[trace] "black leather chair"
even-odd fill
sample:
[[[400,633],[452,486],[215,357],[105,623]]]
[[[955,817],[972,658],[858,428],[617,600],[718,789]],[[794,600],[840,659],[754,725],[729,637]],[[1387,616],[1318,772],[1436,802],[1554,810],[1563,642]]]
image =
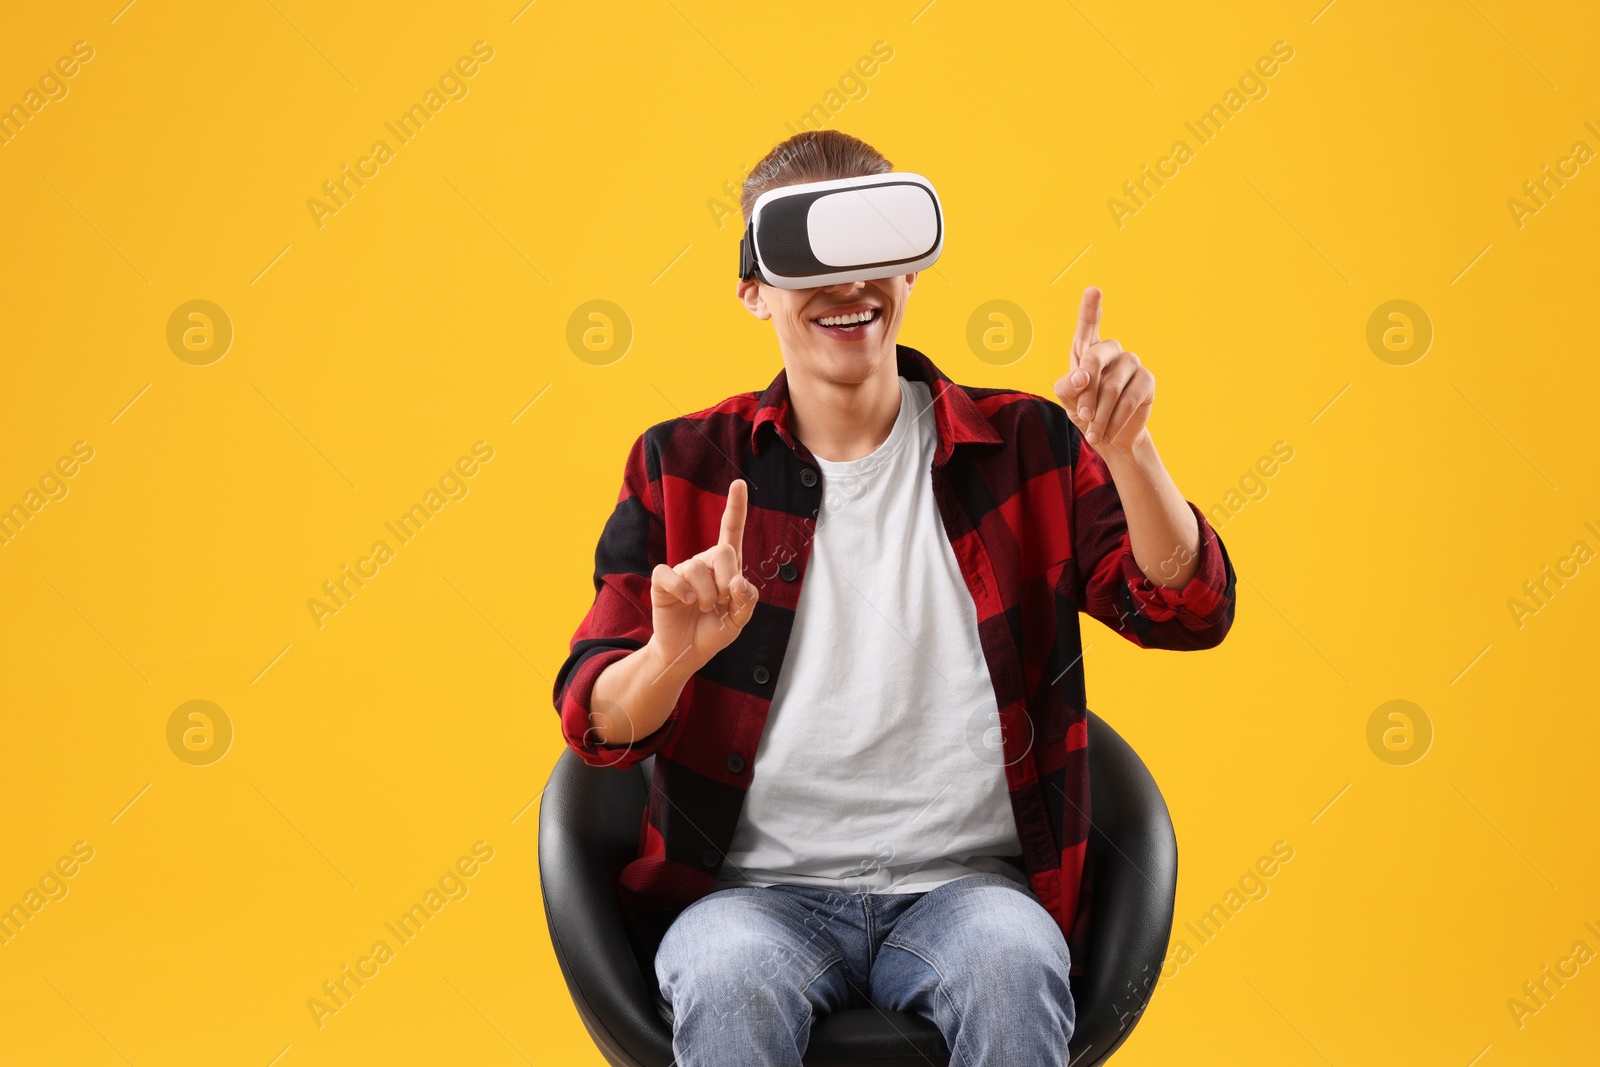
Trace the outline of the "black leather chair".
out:
[[[621,1067],[671,1067],[671,1028],[659,1010],[653,959],[658,938],[631,932],[618,907],[615,884],[623,867],[635,857],[641,814],[647,797],[652,759],[639,771],[592,767],[568,750],[557,761],[540,805],[539,859],[543,901],[558,961],[583,1023],[609,1063]],[[1171,931],[1177,875],[1176,840],[1164,799],[1144,764],[1123,739],[1091,711],[1089,725],[1092,824],[1090,848],[1096,886],[1088,970],[1073,988],[1078,1026],[1071,1043],[1071,1067],[1091,1067],[1102,1062],[1127,1038],[1143,1011],[1159,977]],[[823,1017],[815,1023],[804,1062],[842,1067],[947,1067],[949,1058],[942,1036],[931,1022],[910,1014],[858,1007]]]

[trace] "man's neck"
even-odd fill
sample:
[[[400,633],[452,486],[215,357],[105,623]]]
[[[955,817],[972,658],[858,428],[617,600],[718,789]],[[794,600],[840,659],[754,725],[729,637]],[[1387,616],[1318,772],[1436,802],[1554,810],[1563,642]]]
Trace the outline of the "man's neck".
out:
[[[835,462],[843,462],[862,458],[872,453],[888,438],[897,418],[901,401],[898,372],[895,361],[889,360],[869,378],[859,383],[841,383],[815,377],[789,375],[788,380],[791,419],[795,434],[817,458]]]

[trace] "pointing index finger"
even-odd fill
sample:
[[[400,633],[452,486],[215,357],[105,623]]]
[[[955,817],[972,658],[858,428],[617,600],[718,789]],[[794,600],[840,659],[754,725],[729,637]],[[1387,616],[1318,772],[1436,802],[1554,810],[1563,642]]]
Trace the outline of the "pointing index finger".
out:
[[[1096,286],[1089,286],[1085,289],[1080,308],[1077,328],[1074,338],[1074,352],[1082,351],[1100,340],[1099,332],[1102,304],[1102,293]]]
[[[733,548],[742,568],[742,545],[748,508],[748,494],[746,482],[742,479],[736,479],[730,483],[725,509],[722,517],[719,544],[727,544]]]

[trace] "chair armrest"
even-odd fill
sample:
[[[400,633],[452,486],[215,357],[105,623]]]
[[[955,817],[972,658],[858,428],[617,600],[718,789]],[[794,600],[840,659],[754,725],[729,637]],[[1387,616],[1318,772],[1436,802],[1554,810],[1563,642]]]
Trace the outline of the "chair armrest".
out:
[[[672,1060],[670,1028],[655,1009],[656,982],[653,974],[644,974],[629,938],[615,888],[622,868],[636,856],[639,827],[648,793],[647,782],[638,770],[587,766],[575,752],[567,749],[557,761],[539,805],[539,864],[542,896],[556,955],[577,1009],[594,1040],[611,1063],[633,1067],[666,1067]]]
[[[1094,866],[1094,930],[1082,987],[1081,1010],[1074,1042],[1074,1067],[1089,1067],[1110,1055],[1128,1036],[1147,1005],[1160,976],[1172,928],[1177,877],[1177,843],[1167,806],[1152,776],[1133,749],[1092,711],[1089,716],[1091,807],[1090,847]]]

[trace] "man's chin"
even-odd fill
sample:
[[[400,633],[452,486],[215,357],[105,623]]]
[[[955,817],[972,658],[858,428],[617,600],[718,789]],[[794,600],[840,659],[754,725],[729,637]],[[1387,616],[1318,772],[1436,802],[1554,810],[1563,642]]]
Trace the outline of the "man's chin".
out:
[[[894,365],[895,349],[892,344],[885,345],[880,341],[864,343],[841,343],[824,338],[808,347],[809,363],[821,377],[839,384],[859,384],[868,380],[886,363]]]

